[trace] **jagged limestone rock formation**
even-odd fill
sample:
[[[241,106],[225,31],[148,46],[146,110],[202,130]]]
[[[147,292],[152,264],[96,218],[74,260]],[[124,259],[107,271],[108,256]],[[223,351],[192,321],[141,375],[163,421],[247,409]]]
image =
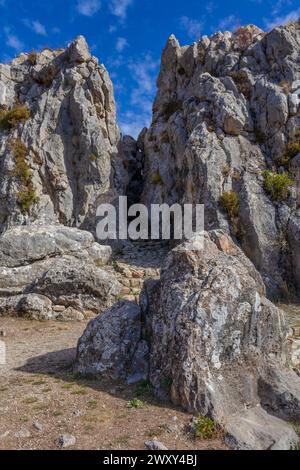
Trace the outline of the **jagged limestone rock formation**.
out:
[[[133,304],[118,304],[90,324],[78,344],[76,370],[84,373],[121,379],[145,370],[134,358],[147,357],[146,338],[149,344],[149,378],[157,395],[164,398],[170,394],[172,402],[190,411],[210,416],[223,426],[228,444],[237,449],[290,449],[298,439],[291,425],[283,420],[296,421],[300,419],[300,377],[291,369],[288,331],[283,312],[266,299],[264,282],[255,267],[224,231],[205,232],[203,249],[199,248],[199,238],[182,244],[170,252],[164,267],[160,281],[146,281],[140,307]]]
[[[65,50],[53,50],[45,49],[40,53],[23,54],[8,64],[0,66],[0,231],[15,225],[27,224],[37,221],[47,223],[56,223],[94,230],[97,199],[103,194],[112,199],[116,190],[122,190],[127,177],[122,160],[121,142],[119,130],[116,124],[115,107],[112,84],[104,65],[98,65],[98,60],[90,55],[85,39],[81,35]]]
[[[111,256],[111,248],[97,244],[91,233],[76,229],[63,226],[38,225],[15,227],[5,232],[0,238],[0,317],[5,315],[20,316],[32,319],[83,319],[86,314],[96,314],[113,304],[117,300],[122,287],[113,275],[106,272],[103,268]]]
[[[299,293],[300,281],[299,267],[300,245],[299,241],[300,225],[299,199],[300,183],[299,173],[300,129],[300,69],[299,65],[300,25],[299,22],[276,28],[267,35],[254,26],[241,28],[235,33],[216,33],[211,38],[205,37],[192,45],[181,47],[175,37],[171,36],[163,53],[151,128],[141,135],[145,154],[145,184],[142,200],[147,203],[204,203],[206,208],[206,229],[222,228],[234,236],[262,274],[270,295],[276,297],[293,288]],[[268,168],[276,175],[288,172],[293,184],[283,189],[271,197],[272,187],[265,191],[265,173]],[[231,205],[221,200],[223,194],[236,197],[236,204]],[[276,187],[278,179],[270,181]]]

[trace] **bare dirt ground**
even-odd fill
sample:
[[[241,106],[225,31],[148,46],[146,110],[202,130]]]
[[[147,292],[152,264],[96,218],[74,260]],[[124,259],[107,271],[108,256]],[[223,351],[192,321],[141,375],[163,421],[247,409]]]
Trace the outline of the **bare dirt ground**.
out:
[[[0,339],[5,341],[7,349],[7,364],[0,367],[0,449],[58,449],[58,437],[63,434],[70,434],[76,437],[76,445],[71,449],[132,450],[145,449],[144,442],[155,438],[161,441],[171,450],[216,449],[226,448],[221,438],[213,441],[203,441],[195,439],[187,429],[192,416],[177,409],[168,403],[160,403],[152,396],[151,392],[138,390],[137,386],[128,387],[120,384],[83,380],[72,373],[72,364],[75,357],[77,341],[85,327],[85,323],[36,322],[10,318],[0,320],[0,329],[6,333],[6,337]],[[130,409],[127,402],[138,397],[144,404],[141,409]],[[173,416],[177,417],[176,423]]]

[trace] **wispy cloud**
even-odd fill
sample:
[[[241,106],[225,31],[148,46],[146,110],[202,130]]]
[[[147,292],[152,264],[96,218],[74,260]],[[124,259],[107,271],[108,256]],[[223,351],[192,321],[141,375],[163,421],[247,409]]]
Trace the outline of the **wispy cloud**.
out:
[[[121,113],[119,119],[119,124],[124,134],[129,134],[136,138],[143,127],[148,127],[151,121],[153,100],[156,90],[156,79],[159,67],[159,61],[154,59],[150,54],[145,54],[140,60],[130,61],[128,67],[134,80],[135,84],[130,93],[130,105],[133,107],[134,111],[129,110],[124,113]]]
[[[236,16],[233,14],[223,18],[219,23],[217,27],[219,30],[223,31],[227,30],[228,31],[233,31],[237,30],[240,25],[240,19]]]
[[[133,0],[110,0],[110,10],[112,14],[116,16],[121,20],[125,20],[127,15],[127,11],[129,7],[133,2]]]
[[[5,41],[7,46],[11,47],[13,49],[17,52],[21,52],[24,48],[24,44],[15,34],[11,33],[11,32],[10,28],[6,27],[4,30],[6,41]]]
[[[46,36],[47,36],[47,32],[45,27],[40,21],[36,20],[32,21],[27,19],[24,19],[23,21],[25,25],[35,33],[39,35]]]
[[[182,16],[180,19],[180,23],[181,27],[185,30],[189,37],[195,39],[199,39],[201,35],[203,27],[203,23],[202,22],[192,18],[190,18],[186,16]]]
[[[125,48],[129,46],[127,39],[123,37],[118,37],[117,40],[116,44],[116,48],[117,52],[121,53]]]
[[[78,0],[77,3],[76,8],[79,13],[85,16],[90,17],[91,17],[99,11],[101,7],[101,3],[100,0]]]
[[[277,26],[286,24],[288,22],[292,21],[296,21],[299,19],[300,15],[300,8],[298,8],[298,9],[290,11],[288,14],[284,15],[273,16],[273,17],[269,19],[265,19],[265,25],[268,30],[270,30],[276,27]]]

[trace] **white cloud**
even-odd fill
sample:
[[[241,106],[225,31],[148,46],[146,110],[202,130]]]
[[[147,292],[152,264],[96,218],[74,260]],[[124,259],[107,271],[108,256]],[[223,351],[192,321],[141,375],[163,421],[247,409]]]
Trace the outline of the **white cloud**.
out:
[[[228,30],[226,31],[235,31],[239,28],[240,24],[240,22],[239,18],[234,15],[229,15],[221,20],[218,25],[217,29],[218,29],[222,31]]]
[[[127,15],[127,10],[129,6],[133,3],[133,0],[110,0],[110,10],[113,15],[117,16],[120,20],[125,20]]]
[[[128,110],[124,113],[120,113],[119,120],[119,124],[123,133],[137,137],[143,127],[148,127],[151,121],[153,101],[156,91],[156,79],[159,67],[159,61],[154,59],[149,53],[139,60],[131,60],[128,65],[129,70],[136,85],[131,89],[130,96],[130,104],[133,110]]]
[[[277,26],[286,24],[288,22],[292,21],[296,21],[299,19],[300,15],[300,8],[297,9],[292,11],[285,15],[280,16],[280,15],[272,17],[271,19],[266,19],[265,21],[265,25],[268,30],[270,30],[276,27]]]
[[[35,33],[39,35],[46,36],[47,36],[47,32],[45,27],[41,22],[37,20],[33,21],[26,19],[24,19],[23,22],[25,25],[27,27],[33,31]]]
[[[118,37],[117,40],[116,44],[116,48],[117,52],[121,53],[125,48],[129,46],[127,39],[123,37]]]
[[[114,33],[117,29],[118,28],[114,25],[110,25],[109,27],[109,31],[108,29],[109,33],[113,34],[111,33]]]
[[[90,17],[91,17],[99,11],[101,7],[101,3],[100,0],[78,0],[76,8],[79,13],[85,16]]]
[[[180,18],[180,23],[182,28],[186,30],[188,36],[194,39],[199,39],[201,36],[203,25],[203,23],[195,19],[190,18],[186,16],[184,16]]]
[[[4,30],[4,31],[6,38],[6,45],[18,52],[22,51],[23,48],[24,50],[24,45],[23,43],[16,35],[12,34],[10,28],[6,27]]]

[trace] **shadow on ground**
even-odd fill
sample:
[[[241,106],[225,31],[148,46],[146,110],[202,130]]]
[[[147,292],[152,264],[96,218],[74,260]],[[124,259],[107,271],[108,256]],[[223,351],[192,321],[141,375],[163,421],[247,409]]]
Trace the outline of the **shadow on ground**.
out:
[[[180,408],[172,405],[170,401],[158,399],[152,392],[150,384],[143,383],[139,383],[132,385],[128,385],[123,382],[86,377],[73,372],[73,366],[76,356],[76,348],[72,348],[48,353],[28,359],[24,365],[14,370],[17,371],[34,375],[41,375],[50,376],[70,384],[76,384],[82,387],[87,387],[96,391],[100,391],[128,402],[136,398],[143,400],[144,404],[149,404],[169,409],[175,411],[184,411]]]

